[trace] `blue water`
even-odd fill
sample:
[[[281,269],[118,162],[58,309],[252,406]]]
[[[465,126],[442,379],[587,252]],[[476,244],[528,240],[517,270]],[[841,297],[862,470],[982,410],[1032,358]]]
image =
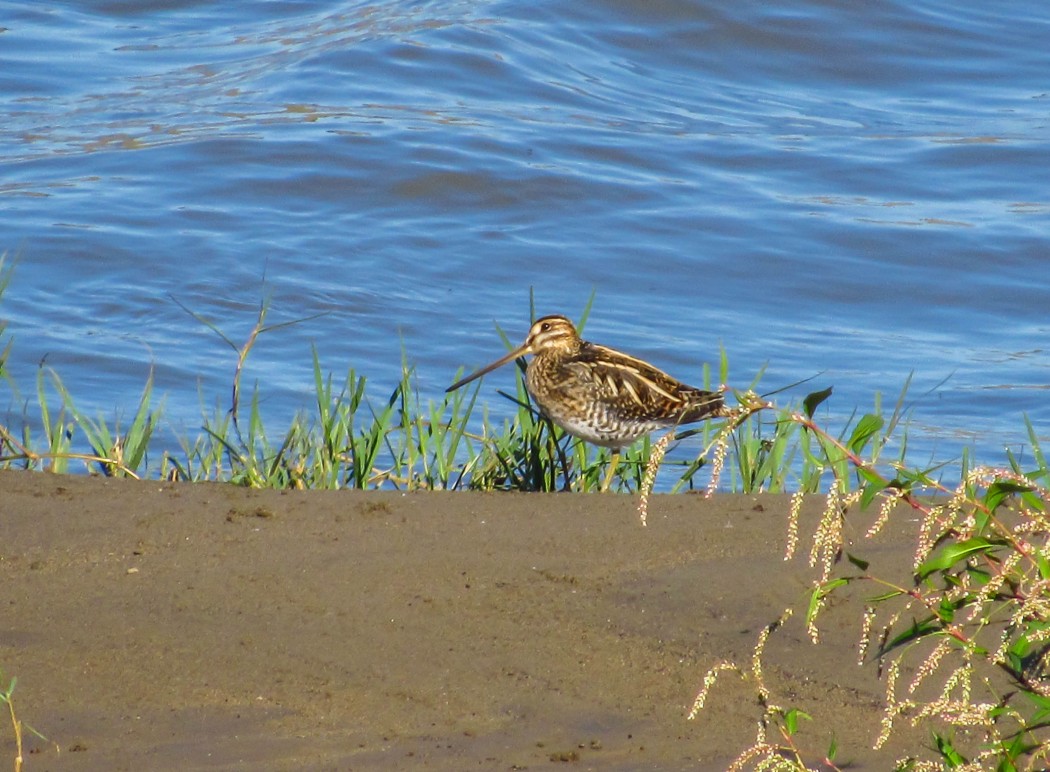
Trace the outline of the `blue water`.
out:
[[[481,365],[504,351],[493,322],[518,339],[527,329],[531,287],[540,313],[578,314],[595,292],[587,337],[652,361],[685,381],[695,381],[725,346],[732,385],[745,387],[764,365],[765,390],[817,376],[778,401],[833,384],[836,392],[821,417],[834,427],[881,392],[890,404],[911,372],[909,446],[915,458],[950,458],[972,445],[982,461],[997,462],[1005,446],[1026,453],[1025,414],[1044,438],[1050,435],[1050,267],[1050,7],[1039,0],[991,4],[802,1],[773,4],[636,0],[560,2],[112,2],[0,3],[0,246],[18,264],[0,308],[14,342],[9,368],[20,395],[0,385],[0,411],[20,415],[42,361],[56,369],[82,408],[110,417],[131,412],[152,366],[171,431],[195,434],[203,405],[226,404],[236,354],[181,306],[209,318],[238,344],[247,336],[262,298],[271,300],[269,322],[308,320],[264,335],[249,360],[247,379],[261,382],[275,433],[312,397],[311,343],[329,371],[365,373],[373,397],[383,400],[398,378],[403,353],[417,368],[421,394],[437,399],[459,369]],[[481,395],[498,414],[513,376],[511,369],[487,377]]]

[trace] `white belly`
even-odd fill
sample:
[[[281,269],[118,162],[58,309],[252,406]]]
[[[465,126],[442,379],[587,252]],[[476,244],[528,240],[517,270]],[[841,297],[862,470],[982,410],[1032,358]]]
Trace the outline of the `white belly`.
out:
[[[583,440],[599,446],[619,449],[628,446],[638,439],[662,427],[654,423],[625,425],[603,425],[599,422],[584,421],[577,417],[548,413],[552,422],[568,433]]]

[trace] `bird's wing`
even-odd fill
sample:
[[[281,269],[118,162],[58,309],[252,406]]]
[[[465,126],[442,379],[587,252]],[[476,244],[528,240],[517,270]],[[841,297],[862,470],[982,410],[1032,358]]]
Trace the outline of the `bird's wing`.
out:
[[[580,377],[586,378],[603,399],[632,415],[641,415],[655,419],[675,419],[690,402],[689,394],[699,391],[680,382],[653,366],[643,361],[606,347],[589,343],[581,347],[578,355],[566,365],[577,371]]]

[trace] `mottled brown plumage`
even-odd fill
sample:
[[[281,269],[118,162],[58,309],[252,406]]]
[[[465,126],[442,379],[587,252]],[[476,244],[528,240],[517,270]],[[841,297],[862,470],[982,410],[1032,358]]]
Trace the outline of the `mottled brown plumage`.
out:
[[[685,385],[650,364],[609,348],[581,340],[571,320],[563,316],[553,314],[534,321],[524,344],[498,360],[453,384],[447,391],[452,391],[518,357],[528,354],[534,355],[526,369],[526,386],[542,413],[567,432],[582,439],[617,451],[653,431],[724,415],[722,394]]]

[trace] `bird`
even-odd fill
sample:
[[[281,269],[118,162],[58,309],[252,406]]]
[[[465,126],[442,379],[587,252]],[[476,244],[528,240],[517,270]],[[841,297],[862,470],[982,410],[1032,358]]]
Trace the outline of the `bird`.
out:
[[[608,490],[616,470],[621,451],[638,439],[660,429],[671,429],[680,425],[728,415],[721,392],[700,389],[685,384],[647,362],[610,348],[583,340],[572,321],[565,316],[556,314],[542,317],[533,322],[524,343],[500,358],[452,384],[445,392],[451,392],[522,356],[533,355],[525,370],[526,388],[544,416],[570,435],[613,451],[613,458],[600,490]]]

